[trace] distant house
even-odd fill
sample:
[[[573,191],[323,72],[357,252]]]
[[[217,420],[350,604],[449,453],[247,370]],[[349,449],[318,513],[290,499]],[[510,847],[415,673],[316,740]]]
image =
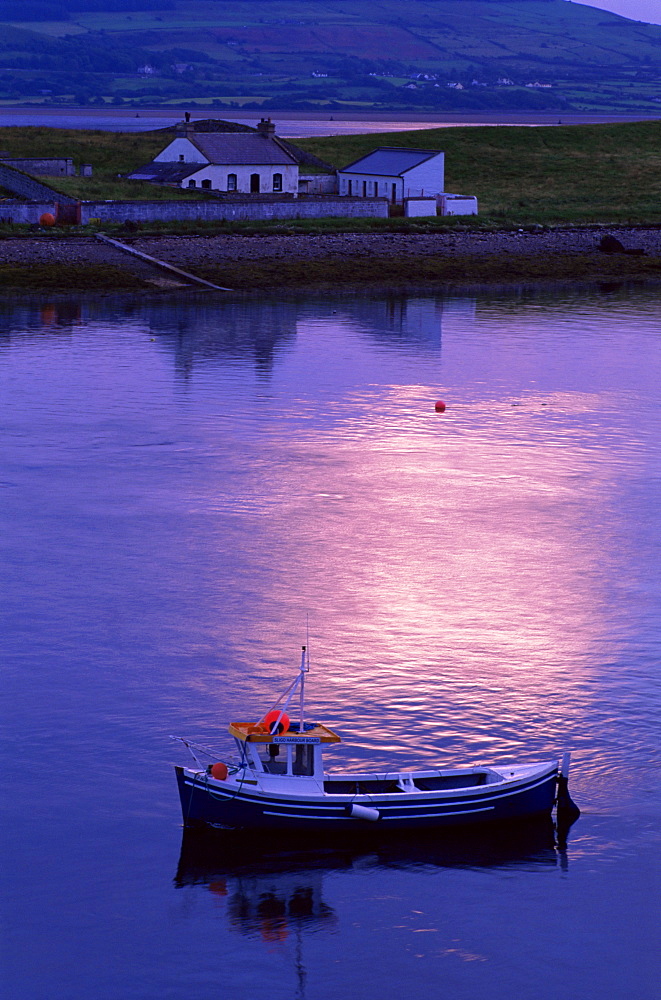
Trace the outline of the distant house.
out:
[[[299,166],[297,158],[275,135],[275,128],[270,119],[261,119],[256,131],[240,132],[197,132],[192,122],[178,126],[174,139],[147,165],[127,175],[129,179],[143,180],[186,188],[209,189],[228,193],[251,194],[297,194],[299,186]]]
[[[380,147],[338,171],[339,195],[365,197],[386,197],[392,202],[401,202],[410,197],[435,197],[444,192],[444,153],[436,150],[422,150],[394,147]]]

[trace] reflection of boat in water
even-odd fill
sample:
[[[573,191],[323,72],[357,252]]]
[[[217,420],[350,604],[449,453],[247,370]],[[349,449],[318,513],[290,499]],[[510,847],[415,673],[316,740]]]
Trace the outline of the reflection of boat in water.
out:
[[[516,824],[492,824],[488,839],[473,830],[456,829],[425,834],[411,842],[405,835],[358,847],[354,838],[333,846],[292,850],[264,841],[264,833],[245,834],[237,831],[185,830],[174,884],[178,888],[201,886],[224,901],[230,928],[245,935],[257,935],[267,941],[285,940],[292,931],[336,926],[336,912],[323,900],[323,880],[326,875],[370,869],[428,870],[436,868],[511,869],[524,867],[528,870],[566,867],[565,844],[567,829],[559,830],[547,814]]]
[[[174,880],[177,889],[211,894],[229,931],[284,948],[294,961],[297,989],[291,993],[301,1000],[307,995],[304,943],[308,933],[338,930],[339,916],[324,898],[327,876],[363,874],[370,870],[413,872],[426,879],[431,872],[451,868],[544,871],[567,866],[559,834],[549,814],[515,824],[492,824],[488,837],[471,828],[426,831],[412,839],[407,835],[357,845],[355,837],[333,842],[332,846],[320,846],[316,839],[306,848],[294,849],[280,838],[263,832],[219,831],[206,828],[184,830],[178,867]]]
[[[237,844],[230,845],[218,834],[210,836],[188,831],[184,835],[175,884],[179,889],[188,886],[203,886],[224,902],[230,929],[249,936],[258,936],[267,941],[285,941],[293,930],[315,929],[321,926],[333,927],[336,922],[335,912],[322,898],[323,875],[328,869],[302,858],[297,859],[286,853],[279,857],[272,855],[267,861],[257,866],[249,861],[255,857],[255,845],[251,845],[248,852]]]
[[[454,828],[424,831],[413,840],[404,832],[399,836],[358,841],[352,836],[294,849],[280,838],[265,839],[263,832],[230,831],[201,828],[184,830],[178,867],[174,882],[178,888],[201,885],[220,895],[227,895],[230,882],[254,879],[264,886],[291,883],[292,876],[301,877],[300,887],[306,887],[320,875],[370,868],[395,869],[446,868],[504,869],[521,867],[542,869],[566,866],[566,838],[572,822],[557,825],[549,814],[515,823],[495,823],[490,826],[488,838],[480,828]],[[292,914],[304,917],[306,911],[295,904],[290,909]],[[296,900],[311,896],[304,891]]]
[[[452,767],[435,770],[372,772],[325,772],[322,752],[327,745],[341,742],[338,735],[322,724],[304,722],[304,683],[307,670],[305,646],[300,671],[273,708],[256,723],[238,722],[229,725],[240,755],[234,765],[219,761],[203,766],[197,756],[206,753],[213,759],[213,752],[184,740],[198,765],[193,768],[175,767],[185,825],[204,825],[224,829],[326,832],[336,836],[371,825],[384,832],[485,824],[551,813],[557,798],[559,808],[576,810],[567,793],[568,754],[561,769],[559,760],[480,767]],[[286,711],[297,690],[300,703],[300,721],[293,726]]]

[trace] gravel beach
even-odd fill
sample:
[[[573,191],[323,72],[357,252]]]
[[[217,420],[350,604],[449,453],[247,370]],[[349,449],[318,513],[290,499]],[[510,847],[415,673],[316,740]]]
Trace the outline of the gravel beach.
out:
[[[444,279],[457,285],[457,275],[452,272],[453,263],[460,264],[465,283],[503,280],[504,276],[514,282],[521,280],[567,280],[575,269],[577,281],[623,276],[661,278],[661,227],[621,227],[587,226],[582,228],[490,233],[471,232],[293,235],[189,235],[167,236],[126,234],[115,237],[136,249],[201,276],[239,288],[306,285],[305,274],[309,281],[355,280],[358,284],[376,280],[381,269],[389,281],[401,274],[403,281]],[[11,284],[11,269],[58,268],[81,273],[82,286],[85,268],[113,268],[148,282],[155,269],[90,236],[61,238],[40,236],[0,239],[0,262],[5,286]],[[600,249],[601,239],[607,233],[616,237],[626,249],[644,251],[638,256],[623,253],[605,254]],[[427,274],[417,270],[424,261],[428,265]]]

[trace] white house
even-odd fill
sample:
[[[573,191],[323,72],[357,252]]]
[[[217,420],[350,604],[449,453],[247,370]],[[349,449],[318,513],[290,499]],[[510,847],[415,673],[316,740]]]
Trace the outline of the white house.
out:
[[[444,192],[444,153],[436,150],[422,150],[394,147],[380,147],[338,171],[339,195],[359,197],[386,197],[392,202],[403,202],[407,197],[435,197]]]
[[[232,193],[253,194],[267,193],[298,195],[299,164],[296,158],[281,145],[275,134],[275,128],[270,120],[262,119],[258,124],[256,132],[195,132],[193,124],[189,123],[178,127],[176,136],[149,164],[129,174],[129,179],[144,180],[187,188],[200,188]]]

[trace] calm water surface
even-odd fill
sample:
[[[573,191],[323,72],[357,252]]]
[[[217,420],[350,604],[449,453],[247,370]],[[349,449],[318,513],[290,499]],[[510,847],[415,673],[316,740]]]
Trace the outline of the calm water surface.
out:
[[[524,126],[653,120],[661,116],[649,112],[633,115],[575,113],[570,115],[554,113],[539,114],[487,112],[482,114],[402,115],[380,113],[373,116],[339,113],[317,116],[313,113],[278,111],[266,111],[276,124],[278,134],[286,138],[397,132],[445,127],[497,125],[520,125]],[[52,105],[33,108],[0,107],[0,126],[47,126],[53,128],[91,129],[124,132],[139,132],[165,128],[182,120],[184,108],[124,109],[58,108]],[[208,106],[193,110],[192,120],[212,118],[227,119],[254,127],[264,113]]]
[[[407,993],[470,1000],[651,1000],[658,997],[660,632],[661,559],[659,362],[661,298],[658,290],[601,289],[592,293],[473,298],[342,296],[225,301],[209,295],[2,301],[0,350],[2,439],[4,728],[3,891],[5,995],[23,1000],[207,1000],[247,997],[381,1000]],[[370,761],[405,768],[420,762],[488,762],[573,751],[572,792],[583,811],[564,846],[544,824],[510,837],[280,853],[265,839],[256,852],[219,851],[184,841],[171,762],[186,759],[167,738],[174,733],[227,748],[226,722],[261,715],[296,669],[308,614],[311,640],[310,715],[343,733],[335,764]]]

